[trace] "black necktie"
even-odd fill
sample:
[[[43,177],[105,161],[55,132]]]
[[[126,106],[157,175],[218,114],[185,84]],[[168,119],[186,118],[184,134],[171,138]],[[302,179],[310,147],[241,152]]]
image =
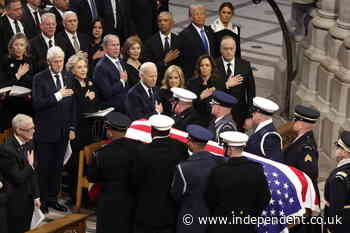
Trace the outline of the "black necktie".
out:
[[[49,42],[49,48],[53,47],[53,41],[51,39],[47,42]]]
[[[148,88],[149,97],[151,100],[152,104],[156,104],[155,103],[153,92],[151,88]]]
[[[227,73],[226,71],[227,75],[228,79],[231,75],[232,73],[231,67],[230,69],[231,63],[228,63],[227,66]]]
[[[167,37],[169,36],[165,37],[164,48],[164,52],[166,53],[170,50],[169,37]]]
[[[16,33],[20,33],[21,31],[17,20],[14,20],[15,27]]]
[[[40,23],[39,19],[39,15],[38,11],[34,11],[36,12],[33,12],[36,24],[37,27],[39,27]]]
[[[55,82],[57,90],[60,90],[62,87],[59,77],[58,73],[57,75],[56,73],[54,76],[55,78],[55,80],[56,84]]]

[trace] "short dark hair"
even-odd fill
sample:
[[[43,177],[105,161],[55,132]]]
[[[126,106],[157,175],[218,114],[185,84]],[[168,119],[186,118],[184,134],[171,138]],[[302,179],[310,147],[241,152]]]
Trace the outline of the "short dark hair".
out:
[[[22,1],[20,0],[5,0],[5,7],[8,9],[10,7],[11,3],[20,2]]]
[[[94,19],[91,25],[90,31],[89,31],[91,34],[92,36],[92,33],[94,26],[97,22],[100,22],[102,26],[103,33],[102,34],[102,39],[104,36],[104,22],[102,18],[98,17],[99,18]]]
[[[233,15],[235,8],[231,2],[225,2],[221,4],[219,8],[219,12],[225,7],[229,8],[232,12]]]

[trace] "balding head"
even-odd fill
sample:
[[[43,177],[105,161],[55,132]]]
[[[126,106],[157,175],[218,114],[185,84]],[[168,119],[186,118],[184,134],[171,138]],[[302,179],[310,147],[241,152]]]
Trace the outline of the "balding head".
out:
[[[233,60],[235,56],[236,50],[236,43],[234,39],[230,36],[224,36],[222,40],[221,39],[220,48],[220,52],[225,61],[229,61],[228,62]]]
[[[147,63],[143,63],[140,68],[140,78],[143,84],[150,88],[154,87],[156,85],[157,77],[157,68],[155,64],[151,62],[145,62]]]

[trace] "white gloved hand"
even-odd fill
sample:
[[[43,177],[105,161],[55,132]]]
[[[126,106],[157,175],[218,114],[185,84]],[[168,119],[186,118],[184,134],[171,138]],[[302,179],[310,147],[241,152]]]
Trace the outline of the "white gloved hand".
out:
[[[0,189],[4,188],[3,187],[3,184],[0,180]]]

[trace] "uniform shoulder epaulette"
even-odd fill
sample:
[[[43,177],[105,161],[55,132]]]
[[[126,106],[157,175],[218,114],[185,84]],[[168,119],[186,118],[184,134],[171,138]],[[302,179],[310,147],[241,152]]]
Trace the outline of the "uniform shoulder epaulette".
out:
[[[346,180],[348,177],[348,173],[343,171],[340,171],[336,173],[335,177],[341,179],[342,180]]]

